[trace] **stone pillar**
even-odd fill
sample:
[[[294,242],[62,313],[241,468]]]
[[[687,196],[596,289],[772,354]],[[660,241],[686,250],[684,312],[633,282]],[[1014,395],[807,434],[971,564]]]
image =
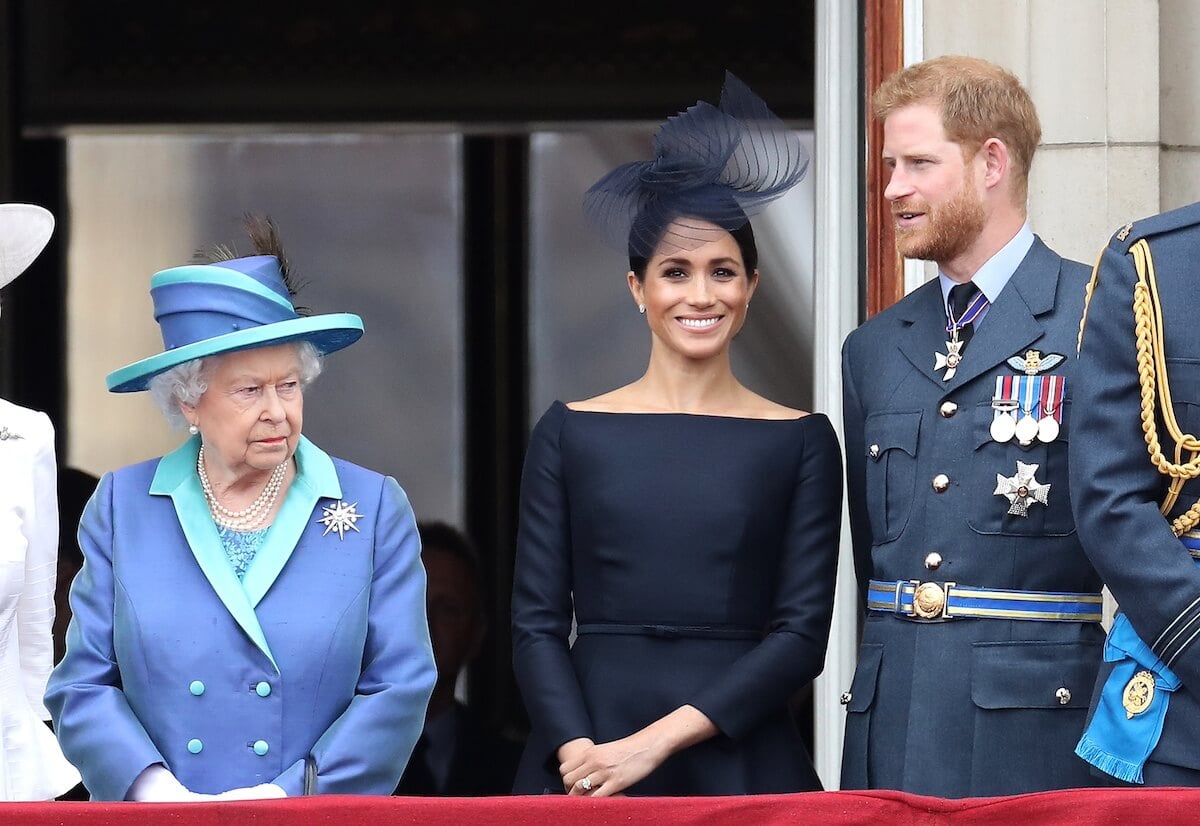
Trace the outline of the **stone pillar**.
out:
[[[1200,201],[1200,52],[1197,47],[1200,42],[1200,20],[1194,0],[1161,0],[1157,3],[1159,18],[1158,32],[1159,40],[1158,66],[1162,80],[1157,99],[1160,111],[1161,139],[1160,163],[1158,174],[1162,209],[1169,209]]]
[[[1168,119],[1165,100],[1161,139],[1159,112],[1160,68],[1160,1],[1152,0],[923,0],[925,57],[954,53],[984,57],[1013,71],[1029,89],[1038,109],[1044,134],[1030,176],[1029,209],[1033,228],[1059,254],[1091,264],[1112,233],[1125,223],[1169,206],[1160,197],[1160,182],[1176,181],[1165,163],[1159,167],[1169,121],[1183,143],[1200,146],[1200,113],[1188,104]],[[1162,60],[1162,77],[1186,77],[1180,100],[1195,101],[1194,89],[1200,91],[1200,60],[1189,46],[1200,27],[1189,13],[1189,0],[1162,0],[1162,51],[1176,53],[1179,67]],[[1200,180],[1200,155],[1186,161],[1194,180]],[[1173,191],[1171,206],[1197,198],[1179,199]],[[1169,39],[1176,39],[1179,47],[1168,49]],[[1191,72],[1184,71],[1183,61],[1191,62]]]

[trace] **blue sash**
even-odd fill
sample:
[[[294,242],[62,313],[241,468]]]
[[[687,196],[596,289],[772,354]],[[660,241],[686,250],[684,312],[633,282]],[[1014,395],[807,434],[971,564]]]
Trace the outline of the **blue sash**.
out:
[[[1122,612],[1117,615],[1104,647],[1104,661],[1116,663],[1102,687],[1096,709],[1075,750],[1078,756],[1111,776],[1129,783],[1143,784],[1143,766],[1160,739],[1171,694],[1180,687],[1181,681],[1136,633]],[[1153,692],[1148,703],[1143,702],[1147,684]],[[1185,539],[1184,544],[1191,552],[1193,542]],[[1152,680],[1140,675],[1149,671]]]

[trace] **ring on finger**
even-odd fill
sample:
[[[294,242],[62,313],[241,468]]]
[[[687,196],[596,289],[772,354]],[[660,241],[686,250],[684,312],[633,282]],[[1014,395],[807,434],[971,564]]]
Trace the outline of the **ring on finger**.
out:
[[[590,777],[586,776],[578,782],[579,787],[586,792],[593,790],[593,784]]]

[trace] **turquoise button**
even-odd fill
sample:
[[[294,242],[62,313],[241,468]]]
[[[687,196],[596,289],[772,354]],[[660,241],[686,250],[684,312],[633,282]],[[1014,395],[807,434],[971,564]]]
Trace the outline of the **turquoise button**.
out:
[[[198,680],[195,680],[190,683],[189,689],[191,694],[198,697],[204,694],[205,690],[205,686],[203,682]]]
[[[264,681],[261,681],[256,685],[255,690],[258,695],[259,696],[264,698],[270,695],[272,690],[270,684]]]
[[[199,754],[203,749],[203,743],[198,739],[194,738],[188,741],[187,748],[192,755]]]
[[[253,750],[257,756],[265,756],[269,750],[269,745],[263,740],[258,740],[253,745]]]

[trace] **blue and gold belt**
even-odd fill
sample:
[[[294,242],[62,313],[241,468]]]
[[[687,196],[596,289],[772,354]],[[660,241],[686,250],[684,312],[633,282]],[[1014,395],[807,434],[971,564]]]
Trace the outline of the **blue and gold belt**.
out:
[[[922,582],[918,580],[881,581],[869,580],[867,606],[869,610],[896,615],[916,620],[939,621],[961,618],[986,618],[1049,621],[1098,622],[1102,619],[1103,598],[1101,593],[1051,592],[984,588],[962,585],[951,582]]]
[[[1160,739],[1171,694],[1183,683],[1151,647],[1140,638],[1123,612],[1116,618],[1104,646],[1104,661],[1115,663],[1101,690],[1095,711],[1075,750],[1078,756],[1108,774],[1130,783],[1143,784],[1143,767]],[[1200,535],[1192,533],[1181,537],[1181,542],[1195,561],[1200,562]]]

